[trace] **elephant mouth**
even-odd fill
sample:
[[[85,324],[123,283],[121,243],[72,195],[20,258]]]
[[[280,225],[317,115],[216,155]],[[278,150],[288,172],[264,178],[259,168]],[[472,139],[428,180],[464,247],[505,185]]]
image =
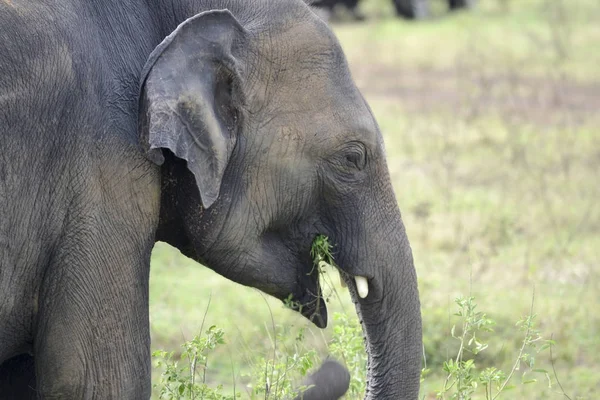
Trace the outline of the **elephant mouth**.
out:
[[[294,300],[290,302],[290,307],[308,319],[320,328],[326,328],[328,320],[328,315],[325,298],[322,291],[321,278],[322,272],[317,268],[312,268],[309,273],[304,273],[302,279],[299,279],[298,286],[300,296],[294,296]],[[374,297],[377,297],[373,278],[360,275],[354,275],[342,269],[337,265],[333,267],[339,272],[341,286],[349,290],[351,296],[355,304],[372,301]]]
[[[271,269],[281,271],[281,266],[285,266],[286,274],[276,274],[285,277],[276,283],[271,280],[272,284],[264,287],[256,287],[278,298],[289,308],[299,313],[321,329],[327,327],[328,321],[328,314],[325,297],[323,293],[321,281],[322,269],[314,264],[309,248],[305,248],[300,251],[291,251],[280,234],[269,234],[264,236],[265,253],[269,255],[264,259],[273,260],[286,260],[275,264],[268,264]],[[332,265],[340,274],[342,286],[348,288],[355,302],[361,302],[373,300],[373,277],[354,270],[348,271],[337,265]]]
[[[328,317],[326,302],[323,295],[320,279],[321,274],[318,268],[312,268],[310,272],[302,274],[299,278],[299,296],[295,296],[290,305],[292,309],[298,312],[320,328],[327,327]]]

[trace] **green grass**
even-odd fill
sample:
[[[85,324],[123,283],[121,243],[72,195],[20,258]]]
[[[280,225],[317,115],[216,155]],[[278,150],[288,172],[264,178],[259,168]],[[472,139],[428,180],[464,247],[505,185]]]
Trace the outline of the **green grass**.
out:
[[[479,305],[496,323],[493,333],[484,335],[490,347],[477,358],[478,365],[508,368],[514,361],[522,339],[513,324],[528,313],[534,289],[536,322],[542,336],[557,341],[553,353],[554,368],[566,393],[572,398],[595,399],[600,391],[600,229],[600,117],[596,116],[600,103],[600,3],[590,0],[576,2],[535,0],[508,1],[509,9],[505,11],[500,1],[482,0],[475,11],[447,16],[438,2],[434,20],[414,24],[393,18],[388,2],[365,1],[363,7],[373,18],[365,24],[339,24],[334,27],[346,52],[353,75],[371,105],[385,137],[390,171],[413,249],[419,281],[423,316],[425,353],[431,373],[422,384],[421,396],[430,399],[443,383],[442,363],[456,352],[456,344],[449,331],[456,322],[454,298],[460,295],[474,295]],[[302,347],[326,355],[335,325],[322,332],[278,301],[224,279],[184,257],[167,245],[158,244],[153,253],[151,277],[151,322],[153,349],[180,350],[180,344],[199,333],[206,313],[205,328],[215,324],[224,330],[226,344],[216,348],[209,358],[208,383],[222,383],[230,391],[234,382],[243,399],[249,397],[248,383],[260,357],[268,357],[275,349],[294,349],[296,337],[303,332]],[[353,306],[336,273],[325,276],[331,292],[328,312],[343,312],[355,320]],[[551,390],[543,380],[515,389],[504,398],[535,399],[560,398],[554,376]],[[552,371],[548,352],[539,355],[537,365]],[[538,97],[543,97],[539,108],[527,101]],[[588,111],[583,110],[587,101],[594,102]],[[586,100],[573,104],[574,97]]]
[[[560,64],[569,75],[577,79],[592,79],[598,75],[597,67],[600,63],[600,30],[598,4],[593,0],[581,0],[576,3],[564,0],[507,0],[511,6],[506,10],[498,0],[482,0],[475,10],[447,15],[446,11],[437,13],[432,19],[418,23],[396,19],[390,10],[380,17],[359,25],[346,23],[339,26],[336,31],[351,61],[356,58],[373,57],[381,64],[414,68],[454,69],[458,63],[484,64],[487,69],[502,72],[508,65],[536,76],[544,76],[549,64]],[[388,9],[387,4],[392,2],[379,0],[379,2],[365,2],[364,9]]]

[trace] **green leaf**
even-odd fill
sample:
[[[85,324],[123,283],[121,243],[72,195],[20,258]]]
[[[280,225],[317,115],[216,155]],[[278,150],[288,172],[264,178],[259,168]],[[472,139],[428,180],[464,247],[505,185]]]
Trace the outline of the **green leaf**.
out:
[[[541,352],[553,346],[555,344],[553,343],[549,343],[547,342],[543,344],[540,347],[538,352]]]

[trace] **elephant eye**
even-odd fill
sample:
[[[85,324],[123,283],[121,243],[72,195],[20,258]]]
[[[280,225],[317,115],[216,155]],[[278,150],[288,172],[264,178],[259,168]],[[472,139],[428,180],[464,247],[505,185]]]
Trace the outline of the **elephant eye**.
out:
[[[346,167],[352,168],[360,171],[364,169],[366,165],[366,151],[364,147],[361,143],[353,143],[344,151],[344,163]]]

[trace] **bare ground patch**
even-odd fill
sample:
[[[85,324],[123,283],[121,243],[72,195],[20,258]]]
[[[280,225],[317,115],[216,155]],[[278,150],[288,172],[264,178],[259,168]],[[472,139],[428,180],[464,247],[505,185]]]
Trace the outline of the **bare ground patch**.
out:
[[[469,119],[485,113],[498,114],[503,118],[516,119],[546,126],[564,123],[565,118],[569,119],[568,123],[578,125],[598,121],[598,112],[600,108],[600,82],[576,82],[558,73],[546,78],[534,78],[520,75],[517,70],[502,74],[488,72],[483,69],[457,67],[453,69],[407,68],[395,67],[379,63],[373,64],[356,59],[350,62],[354,78],[362,93],[368,98],[399,102],[408,111],[419,113],[444,112],[458,113],[461,117]]]

